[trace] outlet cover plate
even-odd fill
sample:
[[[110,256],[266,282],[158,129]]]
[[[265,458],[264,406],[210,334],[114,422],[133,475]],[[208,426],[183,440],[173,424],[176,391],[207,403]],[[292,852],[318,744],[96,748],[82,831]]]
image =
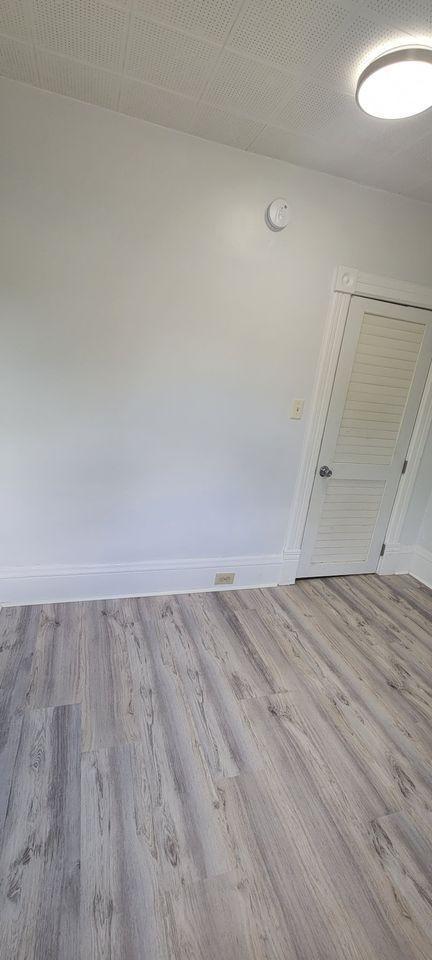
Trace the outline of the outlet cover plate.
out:
[[[226,585],[233,584],[235,579],[235,573],[231,573],[227,572],[228,573],[218,573],[215,575],[214,582],[215,585]]]

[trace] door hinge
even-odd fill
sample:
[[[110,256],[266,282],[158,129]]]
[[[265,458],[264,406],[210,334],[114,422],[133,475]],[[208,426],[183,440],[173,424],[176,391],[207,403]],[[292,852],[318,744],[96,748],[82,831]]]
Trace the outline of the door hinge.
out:
[[[405,459],[402,468],[401,475],[404,475],[406,471],[408,463],[408,461],[409,460]]]
[[[384,543],[383,542],[380,553],[380,557],[383,557],[385,553],[386,548],[386,544]]]

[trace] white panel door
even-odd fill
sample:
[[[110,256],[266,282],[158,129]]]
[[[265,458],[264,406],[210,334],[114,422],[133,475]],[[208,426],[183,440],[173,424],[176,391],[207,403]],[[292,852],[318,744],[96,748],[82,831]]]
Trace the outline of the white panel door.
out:
[[[340,354],[309,507],[297,577],[375,572],[432,356],[432,312],[360,297],[352,297]]]

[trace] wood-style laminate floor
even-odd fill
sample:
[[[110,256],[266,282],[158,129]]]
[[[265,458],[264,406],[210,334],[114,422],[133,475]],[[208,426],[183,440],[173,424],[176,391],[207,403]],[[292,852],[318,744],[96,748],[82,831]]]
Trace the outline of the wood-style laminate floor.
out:
[[[374,575],[298,581],[294,586],[249,591],[10,608],[0,611],[0,699],[1,960],[282,960],[432,960],[432,593],[408,576],[380,578]]]

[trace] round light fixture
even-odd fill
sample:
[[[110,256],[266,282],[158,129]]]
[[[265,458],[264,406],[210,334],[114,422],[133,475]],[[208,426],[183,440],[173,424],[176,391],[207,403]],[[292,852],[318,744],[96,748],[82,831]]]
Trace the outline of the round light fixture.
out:
[[[432,106],[432,49],[418,46],[393,50],[377,58],[364,69],[359,78],[356,93],[356,100],[361,109],[372,116],[385,119],[400,119],[420,113]]]

